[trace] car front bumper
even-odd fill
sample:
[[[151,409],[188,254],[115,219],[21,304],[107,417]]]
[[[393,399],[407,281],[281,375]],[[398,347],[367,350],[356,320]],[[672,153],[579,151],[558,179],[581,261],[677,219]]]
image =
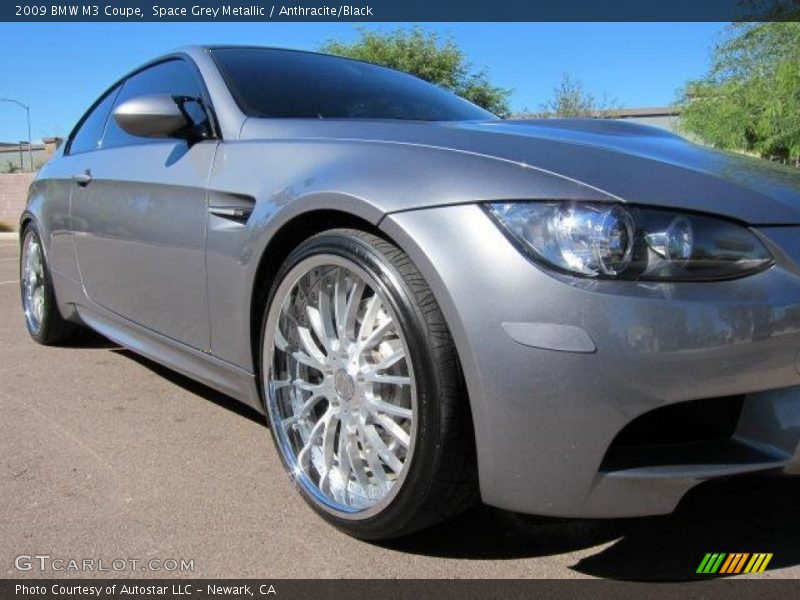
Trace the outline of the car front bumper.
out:
[[[411,257],[434,291],[457,345],[467,385],[475,427],[481,495],[486,503],[510,510],[553,516],[611,517],[670,513],[684,494],[699,482],[725,476],[763,471],[798,472],[800,428],[800,227],[765,228],[759,231],[778,259],[775,265],[762,273],[733,281],[681,283],[602,281],[563,276],[534,265],[519,253],[477,205],[463,205],[389,214],[380,225]],[[724,415],[735,418],[729,435],[681,441],[681,423],[664,420],[664,428],[675,428],[673,439],[618,446],[619,434],[656,409],[714,398],[717,406],[737,405]]]

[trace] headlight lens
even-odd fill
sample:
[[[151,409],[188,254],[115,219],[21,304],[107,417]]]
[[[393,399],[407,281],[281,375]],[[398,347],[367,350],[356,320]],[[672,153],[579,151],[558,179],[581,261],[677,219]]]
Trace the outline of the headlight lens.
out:
[[[610,203],[570,202],[506,202],[483,205],[498,226],[529,256],[559,269],[582,276],[601,278],[652,280],[709,280],[735,278],[760,270],[772,264],[773,258],[758,238],[745,227],[722,219],[657,209],[650,209]]]

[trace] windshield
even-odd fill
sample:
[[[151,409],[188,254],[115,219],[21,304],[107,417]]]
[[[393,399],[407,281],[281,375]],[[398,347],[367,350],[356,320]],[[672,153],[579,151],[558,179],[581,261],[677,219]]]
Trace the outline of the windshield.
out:
[[[492,114],[455,95],[427,82],[395,70],[357,61],[332,56],[288,50],[260,48],[218,48],[212,50],[212,54],[236,101],[247,115],[257,117],[291,118],[388,119],[439,121],[477,120],[496,119]]]

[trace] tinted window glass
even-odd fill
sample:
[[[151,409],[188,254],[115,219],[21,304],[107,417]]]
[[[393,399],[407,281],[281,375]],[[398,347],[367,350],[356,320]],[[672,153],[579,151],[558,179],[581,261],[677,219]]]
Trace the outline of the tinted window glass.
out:
[[[351,118],[437,120],[444,121],[494,118],[490,113],[438,87],[406,74],[378,66],[331,56],[284,50],[253,48],[218,48],[211,52],[242,110],[250,116],[309,118]]]
[[[112,106],[119,91],[119,86],[106,95],[103,100],[99,103],[83,121],[71,140],[69,146],[69,154],[76,154],[90,151],[98,149],[106,122]]]
[[[138,96],[160,94],[169,94],[175,96],[202,97],[201,87],[197,76],[190,65],[181,60],[171,60],[150,67],[133,75],[124,83],[115,103],[115,108],[125,101]],[[112,116],[109,120],[102,143],[102,148],[109,148],[127,145],[150,143],[159,140],[134,136],[127,133],[120,128]],[[186,108],[190,115],[196,118],[205,119],[204,115],[196,103],[186,103]]]

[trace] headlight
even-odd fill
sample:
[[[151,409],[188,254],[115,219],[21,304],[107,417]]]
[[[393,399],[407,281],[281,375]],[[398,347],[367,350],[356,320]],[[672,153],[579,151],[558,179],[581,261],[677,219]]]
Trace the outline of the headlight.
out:
[[[504,232],[531,258],[570,273],[588,277],[649,280],[709,280],[735,278],[760,270],[772,264],[773,258],[758,238],[745,227],[722,219],[658,209],[648,209],[612,203],[568,202],[506,202],[483,205],[487,212]]]

